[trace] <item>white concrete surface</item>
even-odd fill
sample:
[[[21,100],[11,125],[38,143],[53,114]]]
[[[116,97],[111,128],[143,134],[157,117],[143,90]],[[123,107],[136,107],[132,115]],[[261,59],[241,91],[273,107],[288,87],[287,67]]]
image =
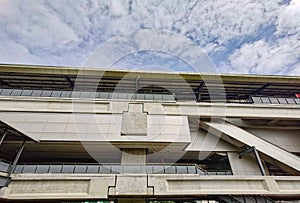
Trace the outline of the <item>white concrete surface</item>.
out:
[[[281,162],[282,163],[287,165],[297,170],[298,171],[300,171],[300,159],[298,156],[288,152],[252,134],[240,128],[229,123],[206,122],[203,122],[206,127],[210,127],[235,139],[249,146],[255,146],[257,150]]]
[[[142,174],[138,175],[122,174],[118,175],[82,174],[45,174],[41,175],[33,174],[12,175],[12,180],[8,187],[1,189],[0,195],[0,199],[8,199],[12,200],[17,199],[33,199],[31,200],[60,199],[65,200],[77,198],[78,200],[83,199],[103,198],[101,199],[121,197],[126,198],[132,198],[133,196],[137,198],[158,197],[163,196],[174,197],[182,195],[188,196],[199,197],[205,195],[224,195],[228,194],[235,195],[267,195],[271,196],[286,195],[290,195],[294,196],[299,194],[300,186],[300,177],[286,176],[241,176],[202,176],[193,174],[187,175],[180,174],[176,175],[156,174]]]

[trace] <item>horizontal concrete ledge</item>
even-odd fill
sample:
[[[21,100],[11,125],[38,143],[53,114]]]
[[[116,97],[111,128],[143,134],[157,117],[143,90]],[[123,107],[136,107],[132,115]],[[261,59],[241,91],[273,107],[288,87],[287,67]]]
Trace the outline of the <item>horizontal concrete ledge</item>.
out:
[[[226,118],[224,117],[233,118],[237,117],[240,118],[265,118],[300,119],[300,105],[258,104],[236,104],[214,103],[179,102],[173,103],[163,103],[140,101],[122,101],[100,100],[77,99],[51,98],[13,97],[0,97],[0,112],[43,112],[76,113],[123,113],[124,111],[128,111],[128,103],[144,103],[144,107],[143,111],[146,113],[156,115],[182,115],[193,116],[210,117],[212,116]]]
[[[59,199],[63,200],[74,199],[108,199],[108,190],[109,186],[114,186],[115,182],[115,175],[103,175],[95,174],[91,175],[81,174],[45,174],[41,175],[31,174],[22,174],[20,175],[12,175],[12,179],[7,188],[2,188],[0,194],[0,199],[15,200],[44,200]]]
[[[187,175],[178,177],[173,175],[149,175],[148,180],[148,186],[154,187],[154,196],[162,196],[193,195],[217,195],[224,194],[241,195],[245,194],[254,195],[295,195],[299,194],[300,188],[300,177],[298,176],[289,177],[285,176],[223,176],[213,176],[205,177],[207,176]]]
[[[159,115],[163,113],[163,114],[168,115],[177,115],[198,116],[205,117],[238,118],[263,118],[300,119],[300,105],[293,105],[261,104],[239,104],[217,103],[192,103],[194,102],[186,103],[182,103],[178,102],[173,104],[164,103],[160,104],[156,104],[144,103],[144,112],[147,112],[149,114]]]
[[[182,196],[225,195],[254,195],[281,196],[292,197],[299,194],[300,188],[300,176],[201,176],[193,174],[184,175],[150,174],[122,174],[114,175],[92,174],[22,174],[18,175],[14,174],[8,188],[2,188],[0,192],[0,199],[38,200],[55,199],[67,200],[70,199],[103,199],[121,197],[161,197],[159,196],[171,197]]]

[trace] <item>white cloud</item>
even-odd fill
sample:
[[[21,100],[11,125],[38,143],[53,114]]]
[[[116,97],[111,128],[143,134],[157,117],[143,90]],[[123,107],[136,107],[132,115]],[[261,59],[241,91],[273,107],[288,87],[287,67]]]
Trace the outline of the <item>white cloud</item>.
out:
[[[19,42],[27,45],[28,46],[46,46],[50,44],[63,44],[67,43],[71,41],[77,40],[76,34],[63,22],[54,15],[50,13],[46,7],[37,0],[33,0],[25,3],[23,1],[13,0],[9,0],[10,4],[7,3],[7,0],[4,0],[5,4],[10,10],[9,12],[5,12],[0,14],[0,21],[4,29],[11,35],[16,35],[20,40]]]
[[[203,45],[204,45],[208,42],[213,41],[220,45],[226,45],[230,40],[252,35],[258,31],[261,27],[269,25],[273,23],[280,8],[279,1],[265,1],[267,0],[259,1],[248,0],[240,1],[228,1],[220,0],[218,1],[199,1],[198,5],[194,9],[190,11],[190,15],[188,17],[188,22],[180,24],[181,29],[191,35]]]
[[[277,34],[296,34],[300,35],[300,1],[298,0],[293,0],[290,4],[290,5],[283,9],[283,11],[279,14],[277,24]]]
[[[300,52],[300,5],[299,1],[292,1],[291,4],[282,9],[278,16],[278,20],[275,22],[276,26],[276,31],[277,37],[274,37],[274,40],[270,40],[262,39],[242,45],[240,49],[235,50],[229,57],[228,55],[229,62],[220,64],[221,69],[226,72],[245,73],[274,74],[299,74],[299,65],[294,64],[299,64]]]
[[[28,49],[20,44],[11,41],[3,42],[5,41],[0,41],[0,59],[1,63],[10,63],[17,60],[19,62],[17,63],[29,64],[34,62],[35,63],[42,63],[43,61],[42,59],[38,57],[31,54]]]
[[[232,54],[229,58],[232,68],[231,72],[250,73],[273,74],[284,74],[288,68],[288,65],[297,62],[298,54],[300,50],[300,46],[293,44],[294,40],[289,38],[290,39],[283,39],[279,40],[277,44],[272,45],[262,40],[250,44],[246,44]],[[299,51],[294,53],[292,52],[298,50]]]
[[[29,63],[41,63],[55,65],[80,65],[88,54],[92,53],[99,45],[113,36],[124,34],[142,28],[158,29],[180,33],[200,44],[208,54],[218,54],[223,57],[224,61],[220,63],[219,70],[231,72],[278,74],[287,71],[291,73],[293,65],[299,60],[299,35],[300,21],[299,0],[293,0],[288,6],[283,4],[281,0],[267,0],[257,1],[253,0],[233,1],[222,0],[190,1],[175,0],[153,1],[141,1],[133,0],[115,1],[77,0],[76,3],[72,0],[57,1],[45,0],[34,0],[26,2],[19,0],[1,0],[0,5],[0,38],[3,46],[0,50],[0,62],[6,62],[17,63],[25,61]],[[258,35],[267,26],[275,26],[276,34],[270,33],[270,39]],[[239,48],[235,48],[235,41],[245,40],[249,42]]]

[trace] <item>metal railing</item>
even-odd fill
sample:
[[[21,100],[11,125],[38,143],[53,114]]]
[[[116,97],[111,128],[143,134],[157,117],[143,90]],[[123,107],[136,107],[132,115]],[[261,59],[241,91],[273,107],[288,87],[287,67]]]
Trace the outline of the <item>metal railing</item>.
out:
[[[300,105],[300,99],[296,98],[292,98],[272,97],[254,96],[253,97],[252,95],[251,100],[254,104],[283,104]]]
[[[8,172],[10,167],[12,163],[6,160],[2,159],[0,159],[0,172],[7,173]]]
[[[45,97],[68,98],[79,98],[102,99],[113,99],[136,100],[143,100],[166,101],[175,101],[175,95],[171,94],[158,94],[138,93],[134,94],[130,93],[107,92],[89,92],[71,91],[49,90],[37,90],[15,89],[0,89],[0,95],[3,96],[24,96],[41,97]]]
[[[140,165],[106,164],[70,164],[53,163],[49,164],[18,164],[15,169],[13,173],[34,173],[38,174],[47,173],[89,173],[112,174],[128,173],[135,174],[139,174],[143,173],[150,174],[188,174],[211,175],[232,175],[232,172],[228,170],[217,170],[207,171],[198,167],[197,165],[168,165],[154,164]]]

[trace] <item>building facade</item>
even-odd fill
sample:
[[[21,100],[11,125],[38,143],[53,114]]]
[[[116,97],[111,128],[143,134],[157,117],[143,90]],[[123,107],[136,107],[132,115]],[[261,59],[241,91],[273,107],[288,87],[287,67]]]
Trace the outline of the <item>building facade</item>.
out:
[[[70,67],[50,67],[19,65],[0,65],[0,201],[17,202],[91,202],[101,201],[124,202],[154,202],[158,201],[185,202],[258,202],[295,201],[300,199],[300,100],[297,96],[300,92],[300,77],[190,73],[178,73],[74,68]]]

